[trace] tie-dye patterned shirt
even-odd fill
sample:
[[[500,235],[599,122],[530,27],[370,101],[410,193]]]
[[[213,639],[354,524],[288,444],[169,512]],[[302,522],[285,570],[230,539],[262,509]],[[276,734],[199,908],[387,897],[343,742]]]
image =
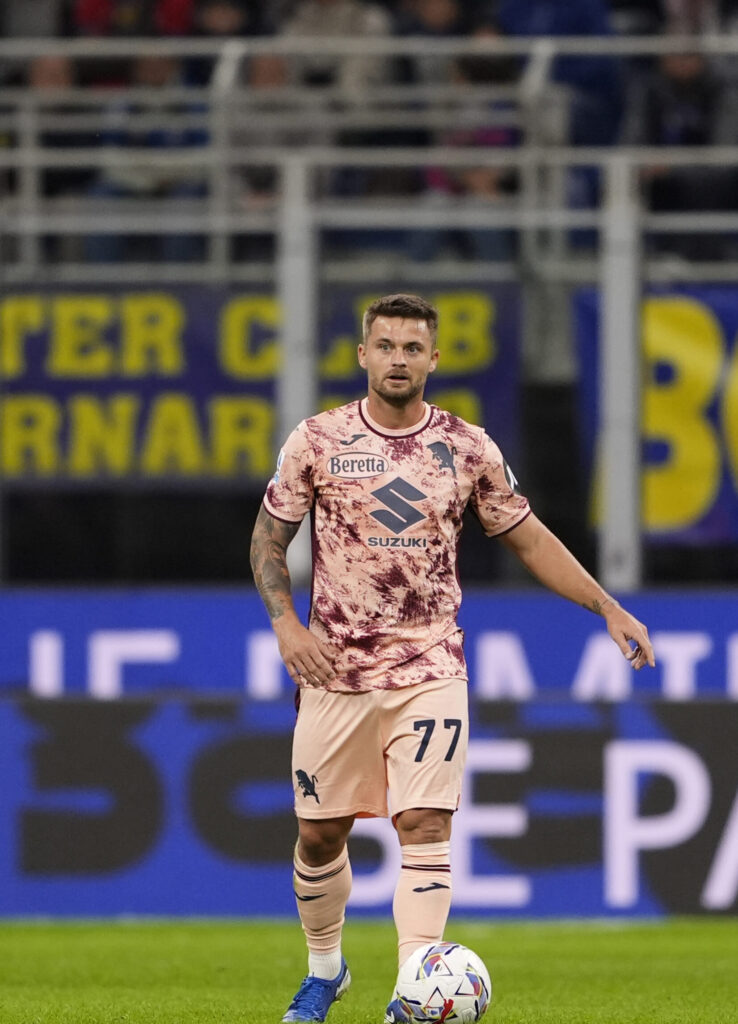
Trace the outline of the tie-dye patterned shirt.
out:
[[[313,580],[309,629],[334,650],[336,675],[329,688],[344,691],[397,688],[439,678],[466,678],[462,631],[456,621],[461,598],[456,566],[457,544],[466,505],[471,506],[488,536],[499,536],[520,523],[530,512],[527,499],[515,491],[515,481],[497,446],[482,429],[429,404],[421,421],[408,430],[388,430],[369,418],[365,399],[317,415],[300,423],[286,441],[264,499],[266,510],[274,517],[293,523],[312,513]]]

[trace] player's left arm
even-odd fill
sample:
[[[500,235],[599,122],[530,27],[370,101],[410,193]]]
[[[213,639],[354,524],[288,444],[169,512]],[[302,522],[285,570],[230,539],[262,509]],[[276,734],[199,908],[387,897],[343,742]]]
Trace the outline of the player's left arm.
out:
[[[601,587],[566,547],[532,512],[524,520],[500,538],[538,580],[554,592],[579,604],[605,619],[609,634],[636,670],[647,664],[653,667],[656,661],[646,627],[625,609]]]

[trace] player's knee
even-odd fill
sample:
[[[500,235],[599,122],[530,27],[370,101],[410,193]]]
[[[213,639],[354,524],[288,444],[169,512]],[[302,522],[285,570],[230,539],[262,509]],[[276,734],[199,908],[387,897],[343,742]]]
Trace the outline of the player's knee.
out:
[[[351,825],[351,819],[312,820],[300,819],[299,824],[299,832],[298,853],[301,859],[307,864],[313,866],[329,863],[340,855],[345,845]]]
[[[395,824],[402,845],[444,842],[450,840],[452,812],[444,810],[419,808],[403,811],[398,815]]]

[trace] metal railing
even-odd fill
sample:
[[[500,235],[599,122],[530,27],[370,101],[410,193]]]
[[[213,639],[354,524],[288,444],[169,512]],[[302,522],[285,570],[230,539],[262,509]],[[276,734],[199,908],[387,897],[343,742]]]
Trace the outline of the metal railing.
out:
[[[413,263],[404,252],[383,252],[378,260],[358,248],[361,268],[321,252],[321,274],[329,283],[355,276],[375,281],[388,273],[443,279],[513,279],[521,275],[563,284],[597,279],[597,254],[592,248],[573,250],[567,243],[570,231],[599,230],[603,209],[571,209],[566,200],[566,175],[577,167],[604,168],[616,157],[613,148],[567,148],[569,90],[551,85],[553,60],[560,55],[644,56],[689,49],[724,57],[738,53],[738,37],[708,36],[699,38],[576,38],[520,40],[334,39],[320,41],[286,38],[209,42],[198,40],[19,40],[0,43],[0,60],[22,63],[42,54],[62,54],[79,61],[161,54],[213,60],[215,69],[207,87],[30,89],[4,88],[0,103],[0,174],[5,176],[5,195],[0,185],[0,240],[2,278],[6,283],[106,281],[113,269],[83,254],[84,239],[95,235],[197,237],[202,244],[185,260],[148,261],[139,248],[135,258],[115,263],[115,280],[271,281],[275,270],[270,260],[238,257],[236,240],[256,235],[278,236],[281,170],[299,154],[311,171],[307,194],[315,229],[416,230],[431,227],[473,227],[521,231],[521,246],[515,260]],[[515,83],[496,86],[443,83],[376,84],[357,94],[335,86],[256,89],[244,84],[243,68],[255,57],[279,54],[289,61],[312,56],[342,59],[367,55],[385,58],[526,56],[530,59]],[[517,175],[518,191],[493,203],[460,197],[428,204],[421,195],[384,195],[379,199],[332,196],[326,181],[346,167],[385,178],[390,169],[409,174],[433,166],[448,169],[469,166],[504,168]],[[64,190],[53,198],[43,194],[45,174],[88,170],[93,182],[139,173],[192,183],[188,196],[103,196],[92,187]],[[345,145],[345,135],[415,131],[437,141],[450,126],[470,131],[497,127],[513,132],[515,145],[461,147],[447,145]],[[644,213],[640,225],[645,232],[734,232],[736,222],[724,215]],[[733,150],[688,150],[619,149],[636,166],[737,162]],[[645,279],[667,280],[677,273],[709,279],[738,280],[738,260],[687,267],[673,258],[648,258],[642,270]],[[153,131],[202,134],[197,144],[135,145],[133,140]],[[275,180],[269,195],[249,196],[248,174],[267,168]],[[58,240],[52,259],[47,252],[49,236]]]
[[[22,62],[42,54],[62,54],[78,60],[165,54],[213,59],[216,67],[207,88],[38,90],[6,88],[0,97],[0,171],[6,190],[0,197],[0,278],[5,284],[170,281],[273,283],[282,300],[284,368],[278,393],[283,426],[313,412],[316,397],[314,344],[319,283],[354,280],[366,282],[522,280],[528,305],[567,306],[567,285],[596,282],[603,292],[604,371],[602,388],[605,500],[599,547],[600,577],[614,590],[630,590],[640,582],[639,467],[638,306],[642,281],[681,278],[738,281],[738,261],[700,262],[642,256],[642,241],[647,232],[738,232],[738,213],[649,213],[643,208],[638,189],[638,172],[646,166],[738,166],[738,145],[715,148],[575,147],[567,145],[569,92],[551,83],[553,60],[560,55],[631,57],[694,50],[720,58],[729,76],[738,50],[738,36],[708,36],[697,38],[479,40],[373,39],[307,40],[279,38],[208,43],[198,40],[36,40],[0,42],[0,60]],[[316,55],[335,57],[524,56],[529,59],[517,81],[502,86],[373,84],[361,91],[286,87],[267,92],[243,85],[243,67],[260,54],[282,55],[289,61]],[[320,249],[326,231],[412,231],[434,228],[517,231],[521,242],[514,259],[459,262],[447,259],[415,263],[390,244],[378,257],[357,247],[354,258],[332,258]],[[391,171],[415,172],[431,168],[497,167],[516,172],[518,192],[494,203],[468,197],[429,204],[416,194],[336,195],[331,185],[342,168],[372,172],[381,186]],[[194,184],[189,194],[102,197],[91,190],[53,197],[44,195],[44,173],[86,169],[100,176],[142,173]],[[202,254],[195,259],[101,263],[79,257],[84,238],[102,235],[196,237],[202,241]],[[562,329],[543,346],[533,330],[527,340],[528,366],[572,373],[565,316]],[[595,168],[603,177],[602,199],[598,207],[571,210],[566,201],[566,176],[577,168]],[[446,127],[482,129],[493,125],[510,130],[514,146],[459,146],[438,142]],[[433,140],[430,145],[355,145],[358,133],[424,131]],[[276,239],[274,259],[237,259],[234,239],[267,234]],[[243,184],[251,170],[268,168],[275,178],[268,194],[249,204]],[[157,129],[186,134],[168,146],[120,144],[121,124],[130,140]],[[579,250],[569,244],[573,230],[593,232],[599,243]],[[78,133],[98,132],[104,143],[65,144]],[[51,235],[63,241],[52,260],[44,246]],[[196,144],[187,141],[187,132],[202,133]]]
[[[272,41],[204,47],[185,41],[163,43],[155,52],[217,56],[219,61],[208,87],[145,89],[67,89],[48,92],[24,88],[4,89],[0,106],[0,131],[10,143],[0,150],[0,167],[12,175],[0,208],[0,231],[17,244],[5,246],[3,274],[8,282],[104,279],[107,270],[79,257],[79,245],[67,245],[51,266],[39,241],[53,234],[68,242],[101,229],[110,234],[198,234],[206,241],[201,258],[176,267],[170,260],[163,274],[170,279],[249,280],[265,278],[265,266],[248,266],[233,257],[234,237],[277,232],[280,178],[285,163],[298,151],[316,171],[342,168],[420,168],[435,160],[448,167],[443,149],[394,150],[337,145],[342,132],[436,132],[459,121],[466,131],[499,126],[517,132],[525,148],[566,139],[566,90],[542,88],[550,58],[548,51],[536,57],[517,84],[500,86],[378,86],[360,95],[347,96],[337,88],[254,90],[239,84],[239,70],[246,56],[274,52],[309,52],[313,46],[293,42],[289,48]],[[44,197],[43,177],[49,171],[91,171],[103,179],[131,173],[188,178],[202,195],[172,201],[160,196],[155,202],[118,197],[102,201],[92,188],[53,198]],[[310,187],[316,224],[340,220],[340,210],[366,212],[368,227],[377,216],[376,204],[356,198],[320,202],[318,181]],[[273,193],[246,207],[244,176],[256,167],[273,170],[277,184]],[[112,55],[152,52],[149,41],[103,41],[102,52]],[[163,269],[140,259],[116,267],[116,277],[147,278]],[[182,134],[180,142],[164,146],[134,145],[143,133],[156,131]],[[58,44],[58,52],[81,59],[100,46],[75,41]],[[48,50],[48,44],[28,48],[20,43],[13,51],[16,57]],[[526,175],[523,206],[531,206],[534,177]],[[428,223],[428,212],[415,210],[415,224]],[[203,132],[197,145],[187,144],[186,133]],[[522,164],[513,154],[501,162],[512,168]],[[129,144],[120,142],[122,116]],[[475,212],[457,210],[456,216],[477,218]],[[402,206],[412,227],[413,216],[404,199]],[[346,41],[347,50],[356,49],[355,41]],[[474,154],[476,165],[488,162]],[[462,42],[456,51],[470,50]]]

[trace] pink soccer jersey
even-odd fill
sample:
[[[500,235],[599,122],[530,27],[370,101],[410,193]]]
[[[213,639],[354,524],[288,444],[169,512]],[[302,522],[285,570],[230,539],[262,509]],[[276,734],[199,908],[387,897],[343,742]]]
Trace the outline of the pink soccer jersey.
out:
[[[464,509],[469,503],[489,536],[498,536],[520,523],[529,513],[528,500],[513,489],[513,478],[496,444],[479,428],[428,404],[421,421],[409,429],[392,431],[380,426],[368,416],[366,398],[309,418],[299,424],[286,441],[263,503],[272,517],[299,523],[307,512],[312,512],[313,579],[309,628],[334,650],[336,678],[328,688],[343,691],[396,688],[435,679],[466,676],[462,631],[456,621],[461,597],[456,568],[456,554]]]

